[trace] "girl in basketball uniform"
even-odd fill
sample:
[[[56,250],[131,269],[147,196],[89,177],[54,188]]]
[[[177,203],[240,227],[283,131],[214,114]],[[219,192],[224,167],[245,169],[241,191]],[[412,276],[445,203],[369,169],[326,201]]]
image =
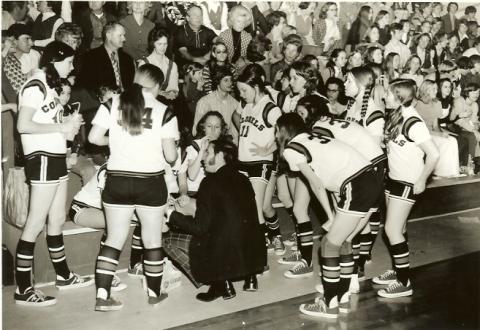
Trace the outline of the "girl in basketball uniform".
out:
[[[130,222],[135,210],[142,226],[142,239],[144,247],[143,268],[147,288],[149,305],[157,305],[168,296],[160,291],[165,253],[161,244],[162,228],[160,219],[163,215],[168,193],[164,177],[165,162],[174,163],[177,157],[175,141],[179,136],[177,120],[170,109],[156,100],[164,79],[162,71],[152,64],[146,64],[138,68],[132,88],[113,98],[110,111],[101,105],[92,123],[93,127],[89,135],[89,142],[99,145],[109,145],[110,157],[107,164],[107,177],[102,196],[102,200],[106,216],[107,230],[107,238],[98,255],[95,274],[97,289],[95,311],[109,311],[121,309],[123,304],[110,296],[111,283],[117,267],[121,251],[129,232]],[[104,136],[108,130],[109,136]]]
[[[238,78],[237,85],[240,96],[245,103],[245,106],[234,114],[234,122],[239,123],[239,140],[238,144],[239,154],[239,170],[249,177],[255,192],[255,196],[260,225],[264,225],[265,221],[263,213],[263,206],[265,202],[265,191],[273,169],[273,154],[276,148],[275,141],[275,123],[282,113],[281,109],[273,102],[265,87],[264,77],[266,76],[262,68],[257,64],[249,64]],[[268,231],[264,230],[267,237]]]
[[[308,315],[331,318],[336,318],[339,312],[349,312],[349,292],[350,276],[353,271],[353,262],[351,246],[345,239],[361,229],[359,225],[362,218],[366,215],[381,193],[381,185],[372,169],[370,162],[357,151],[343,142],[323,136],[315,136],[308,133],[306,126],[299,114],[293,113],[284,115],[278,119],[276,137],[280,153],[288,164],[291,170],[300,172],[325,210],[328,215],[332,214],[328,200],[327,191],[339,194],[339,200],[333,222],[329,231],[322,239],[319,253],[324,291],[324,297],[317,299],[313,304],[303,304],[299,307],[301,312]]]
[[[30,186],[30,203],[26,223],[17,246],[16,259],[16,279],[17,287],[13,298],[17,304],[32,306],[46,306],[56,304],[56,298],[44,295],[33,287],[31,273],[34,260],[34,249],[36,240],[46,224],[48,250],[56,273],[56,287],[60,290],[86,286],[93,284],[93,279],[79,276],[70,271],[66,260],[63,239],[62,228],[65,221],[68,177],[66,165],[66,136],[75,136],[83,122],[81,116],[70,117],[64,123],[61,108],[57,103],[58,95],[56,91],[60,86],[60,78],[66,78],[73,68],[74,50],[63,43],[54,41],[46,46],[40,61],[40,69],[22,87],[19,94],[19,113],[17,128],[20,134],[25,158],[25,174]]]
[[[198,131],[196,136],[191,145],[186,148],[186,158],[182,160],[182,164],[179,175],[180,184],[186,183],[188,190],[188,195],[194,197],[197,192],[201,182],[206,177],[202,163],[203,160],[210,141],[216,140],[220,137],[226,136],[228,132],[228,127],[222,115],[217,111],[209,111],[200,119],[197,128]]]
[[[389,175],[386,186],[387,208],[385,230],[388,240],[388,249],[393,262],[393,270],[389,270],[377,277],[373,277],[373,283],[387,285],[387,287],[378,291],[378,295],[385,298],[393,298],[412,295],[413,292],[409,275],[409,249],[406,234],[406,225],[408,216],[418,194],[422,193],[425,189],[427,179],[432,172],[439,157],[438,151],[432,140],[426,125],[412,105],[416,92],[416,83],[412,80],[399,79],[391,81],[386,96],[386,106],[389,110],[386,118],[385,135],[389,167]]]

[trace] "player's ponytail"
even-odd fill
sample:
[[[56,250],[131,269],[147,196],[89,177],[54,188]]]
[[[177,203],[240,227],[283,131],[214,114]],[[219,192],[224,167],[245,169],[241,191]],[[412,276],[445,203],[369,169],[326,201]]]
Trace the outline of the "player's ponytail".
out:
[[[305,119],[305,123],[308,130],[310,130],[315,122],[316,122],[322,117],[327,117],[333,120],[334,116],[331,112],[330,114],[329,108],[328,101],[324,98],[318,95],[314,94],[312,95],[308,95],[301,98],[297,103],[297,108],[302,105],[307,111],[308,115]]]
[[[120,117],[117,123],[127,132],[132,135],[137,135],[141,134],[143,129],[142,124],[142,120],[144,113],[145,101],[142,92],[143,87],[135,82],[132,86],[120,94],[120,106],[119,104]]]
[[[396,139],[400,133],[404,120],[401,108],[411,106],[416,94],[416,84],[414,80],[408,79],[396,79],[391,81],[389,87],[395,94],[402,104],[403,105],[396,109],[386,109],[386,118],[384,133],[384,142],[385,144],[392,140]]]

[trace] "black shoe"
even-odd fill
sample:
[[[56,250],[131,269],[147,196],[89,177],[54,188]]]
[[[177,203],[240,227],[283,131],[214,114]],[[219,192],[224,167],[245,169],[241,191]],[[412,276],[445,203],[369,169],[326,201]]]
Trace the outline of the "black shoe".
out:
[[[245,291],[254,292],[258,290],[258,282],[256,276],[257,275],[251,275],[246,278],[243,286],[243,290]]]
[[[223,296],[223,291],[218,290],[218,284],[211,284],[207,292],[197,294],[195,299],[205,302],[210,302],[215,300],[218,298]]]
[[[225,281],[223,284],[224,291],[223,294],[223,299],[226,300],[234,298],[236,296],[236,292],[232,282],[230,281]]]

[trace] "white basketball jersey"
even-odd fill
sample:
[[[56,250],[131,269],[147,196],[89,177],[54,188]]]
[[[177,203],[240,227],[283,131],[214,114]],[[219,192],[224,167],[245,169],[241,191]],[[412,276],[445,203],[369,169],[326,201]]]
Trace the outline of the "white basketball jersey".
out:
[[[367,108],[364,115],[362,117],[363,93],[357,96],[353,105],[348,108],[346,114],[345,120],[358,123],[362,126],[367,129],[370,134],[375,137],[379,137],[383,136],[385,122],[384,115],[383,111],[377,107],[372,97],[368,97],[368,103]]]
[[[299,171],[298,164],[308,164],[319,178],[327,190],[339,193],[343,183],[349,180],[370,167],[370,162],[366,159],[357,151],[350,146],[338,140],[322,136],[314,136],[306,133],[302,133],[293,138],[286,146],[283,155],[292,171]]]
[[[361,154],[373,164],[375,164],[387,158],[386,156],[377,142],[369,133],[366,129],[355,122],[349,122],[344,120],[327,118],[319,120],[312,126],[312,135],[320,135],[334,138],[351,146]]]
[[[239,142],[238,149],[239,149],[239,162],[248,162],[271,161],[273,160],[273,153],[266,156],[261,156],[255,155],[249,150],[255,148],[255,144],[262,147],[275,143],[275,125],[277,120],[282,114],[282,112],[266,94],[257,104],[247,104],[240,112],[241,119],[240,120]]]
[[[62,107],[57,103],[58,95],[55,90],[50,88],[47,83],[45,73],[38,69],[34,74],[21,88],[19,94],[19,110],[22,111],[22,107],[28,107],[36,109],[31,121],[41,124],[50,124],[61,123],[63,118],[62,113]],[[37,134],[31,134],[27,133],[21,134],[21,139],[25,157],[32,156],[36,154],[40,154],[54,156],[64,156],[66,153],[66,138],[62,133],[56,132],[55,133]]]
[[[148,176],[159,175],[164,171],[166,162],[163,154],[162,139],[178,139],[179,135],[176,117],[168,110],[166,106],[155,99],[150,93],[144,92],[145,106],[146,111],[143,120],[143,130],[141,134],[137,135],[132,135],[119,124],[119,120],[121,112],[119,112],[119,96],[115,96],[112,100],[110,111],[105,105],[101,105],[92,123],[109,130],[109,139],[110,157],[108,161],[108,171],[128,176],[136,176],[134,175]]]
[[[424,168],[424,151],[418,146],[431,138],[430,133],[426,125],[417,112],[413,107],[402,108],[403,123],[398,136],[393,140],[388,141],[387,150],[389,169],[389,177],[394,180],[407,182],[413,184],[417,182]]]

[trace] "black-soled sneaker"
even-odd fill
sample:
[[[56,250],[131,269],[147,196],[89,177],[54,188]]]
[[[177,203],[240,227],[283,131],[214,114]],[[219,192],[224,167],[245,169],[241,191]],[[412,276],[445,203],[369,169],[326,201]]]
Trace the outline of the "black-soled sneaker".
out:
[[[161,292],[159,296],[149,296],[148,299],[148,304],[152,306],[156,306],[168,297],[168,294],[163,292]]]
[[[36,290],[32,287],[28,287],[23,294],[18,293],[17,289],[14,295],[14,299],[16,304],[24,306],[37,307],[42,307],[54,305],[57,301],[55,297],[51,296],[44,295],[42,291]]]
[[[66,290],[84,287],[86,287],[94,284],[94,278],[89,276],[85,276],[83,277],[77,274],[71,272],[70,277],[68,280],[60,279],[58,275],[56,281],[55,285],[58,290]]]

